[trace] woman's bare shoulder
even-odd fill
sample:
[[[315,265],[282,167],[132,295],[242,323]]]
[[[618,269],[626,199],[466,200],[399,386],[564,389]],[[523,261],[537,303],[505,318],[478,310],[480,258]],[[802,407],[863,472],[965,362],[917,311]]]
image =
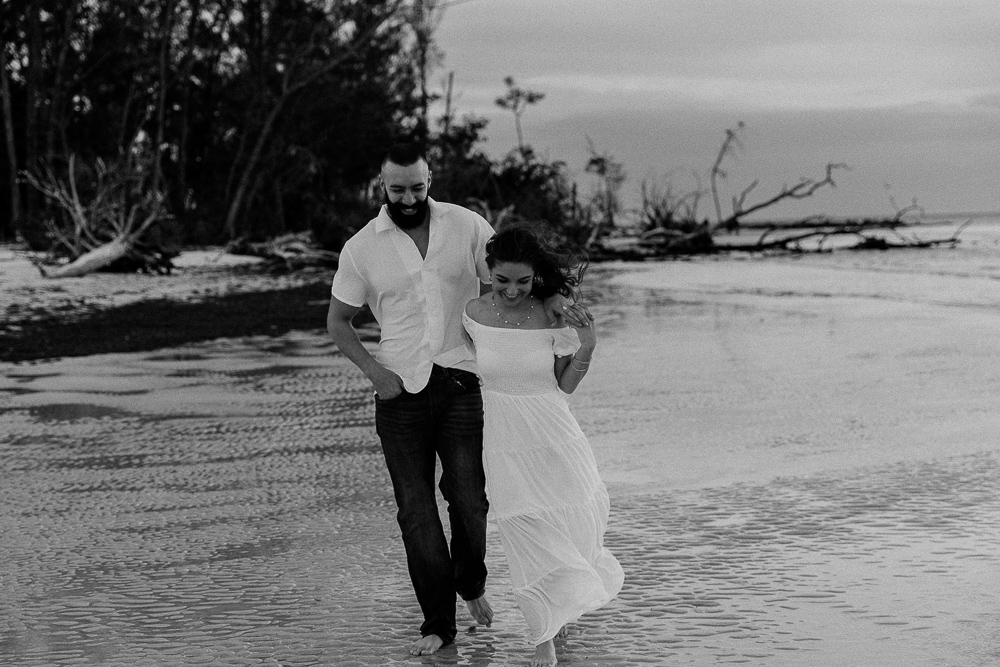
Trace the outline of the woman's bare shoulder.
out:
[[[489,310],[488,302],[488,296],[481,296],[468,302],[466,306],[465,311],[469,318],[478,323],[483,324],[487,321],[487,317],[493,312]]]

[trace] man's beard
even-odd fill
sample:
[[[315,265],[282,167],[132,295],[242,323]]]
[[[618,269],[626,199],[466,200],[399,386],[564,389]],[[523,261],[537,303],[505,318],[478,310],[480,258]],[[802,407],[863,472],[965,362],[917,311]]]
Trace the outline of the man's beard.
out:
[[[404,205],[400,202],[393,202],[385,195],[385,202],[389,216],[398,227],[405,230],[409,230],[414,229],[422,225],[426,218],[429,208],[429,204],[426,198],[416,200],[411,207],[404,208],[414,208],[414,213],[410,214],[403,213]]]

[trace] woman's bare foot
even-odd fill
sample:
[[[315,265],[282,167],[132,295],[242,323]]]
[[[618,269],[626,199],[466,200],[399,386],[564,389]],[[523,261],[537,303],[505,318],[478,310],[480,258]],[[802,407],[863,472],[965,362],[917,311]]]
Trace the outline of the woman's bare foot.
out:
[[[557,633],[556,638],[564,639],[564,638],[568,637],[569,633],[568,626],[564,624]]]
[[[437,635],[431,634],[423,637],[412,645],[409,650],[410,655],[427,655],[436,653],[444,644],[443,640]]]
[[[493,618],[493,611],[484,595],[474,600],[470,600],[466,601],[467,607],[473,618],[479,623],[487,627],[491,626]]]
[[[535,653],[530,665],[532,667],[552,667],[557,664],[554,644],[552,640],[548,640],[542,644],[536,646]]]

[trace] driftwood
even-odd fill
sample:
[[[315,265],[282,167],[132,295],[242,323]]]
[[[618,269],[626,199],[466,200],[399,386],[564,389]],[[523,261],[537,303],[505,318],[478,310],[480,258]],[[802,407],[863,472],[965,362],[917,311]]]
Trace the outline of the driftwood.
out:
[[[726,129],[725,137],[710,171],[710,187],[717,216],[712,232],[716,228],[723,228],[734,232],[740,229],[746,216],[787,200],[796,200],[808,198],[824,187],[837,187],[833,176],[834,170],[850,170],[849,166],[842,163],[827,163],[825,170],[825,177],[819,180],[803,177],[794,185],[783,185],[780,191],[754,204],[747,205],[747,199],[750,194],[759,184],[759,180],[754,180],[737,195],[732,196],[732,212],[727,216],[723,217],[719,191],[719,180],[727,178],[728,174],[723,168],[723,163],[727,157],[735,156],[741,146],[739,135],[746,125],[741,120],[735,129]]]
[[[742,220],[745,216],[776,204],[786,199],[806,199],[825,186],[836,187],[833,175],[834,170],[841,169],[846,170],[850,168],[845,164],[839,163],[827,163],[825,173],[825,177],[820,180],[802,177],[799,182],[792,186],[784,185],[779,192],[762,201],[746,207],[746,198],[759,182],[755,180],[741,192],[739,196],[734,196],[732,200],[732,213],[727,219],[719,221],[718,226],[733,231],[738,230],[742,225]]]
[[[129,250],[129,245],[119,238],[109,243],[100,246],[81,255],[71,262],[52,270],[46,270],[42,264],[37,265],[43,276],[47,278],[62,278],[79,277],[104,268],[116,260],[126,256]]]
[[[915,231],[921,224],[904,222],[898,219],[835,222],[823,219],[811,218],[797,223],[754,225],[763,231],[755,241],[734,242],[730,239],[718,242],[707,224],[692,232],[667,229],[655,229],[636,236],[605,240],[590,247],[591,258],[596,261],[616,259],[637,261],[675,256],[732,252],[761,252],[820,253],[833,251],[832,240],[839,237],[856,237],[856,243],[840,247],[845,250],[884,250],[906,248],[930,248],[944,245],[953,247],[960,242],[959,235],[972,221],[968,220],[962,224],[949,236],[932,239],[921,238]]]
[[[845,248],[853,250],[886,250],[896,248],[926,248],[944,245],[956,246],[960,241],[959,235],[972,221],[967,221],[959,226],[951,236],[927,240],[920,238],[914,231],[904,235],[902,229],[911,230],[920,225],[916,223],[906,223],[897,218],[882,221],[847,221],[839,223],[815,219],[791,226],[769,225],[755,242],[742,244],[726,243],[725,250],[763,251],[776,249],[797,252],[822,252],[831,250],[828,242],[837,237],[849,236],[857,239],[856,243]],[[805,242],[815,242],[814,248],[809,248]],[[772,238],[781,231],[786,234],[776,238]]]
[[[127,273],[141,272],[145,273],[170,274],[174,267],[172,260],[179,253],[165,250],[158,247],[118,238],[87,252],[68,263],[52,268],[36,261],[36,265],[43,277],[55,279],[79,277],[100,271]]]
[[[588,246],[594,260],[625,259],[638,260],[661,257],[735,251],[825,252],[832,249],[832,240],[847,236],[857,239],[851,249],[927,248],[942,245],[957,245],[960,233],[969,222],[962,225],[950,237],[924,240],[911,231],[920,223],[909,221],[924,214],[915,201],[901,210],[890,197],[896,215],[890,218],[854,220],[833,220],[821,215],[786,224],[746,222],[746,217],[787,201],[807,199],[823,188],[836,188],[835,171],[850,169],[846,164],[830,162],[826,165],[824,177],[818,179],[803,177],[793,185],[784,185],[776,192],[753,203],[746,202],[760,183],[756,179],[732,198],[731,214],[723,214],[719,185],[728,177],[724,163],[742,147],[739,135],[746,125],[741,121],[727,131],[709,173],[710,192],[717,216],[714,221],[697,219],[697,206],[705,191],[695,173],[698,187],[693,191],[678,195],[668,183],[665,189],[643,183],[641,218],[645,230],[630,237],[592,239]],[[735,242],[731,236],[742,230],[763,229],[756,241]],[[723,232],[731,233],[722,241]]]
[[[844,164],[831,162],[826,165],[824,178],[818,179],[803,177],[793,185],[783,185],[777,192],[748,205],[747,199],[760,183],[757,179],[732,198],[731,214],[723,214],[720,193],[720,182],[728,177],[724,164],[727,158],[734,156],[741,147],[739,135],[745,126],[741,120],[737,126],[726,130],[724,139],[709,173],[710,186],[708,190],[714,203],[716,217],[714,221],[704,220],[698,222],[697,209],[701,198],[707,193],[701,186],[701,182],[695,172],[696,189],[682,194],[675,193],[670,183],[665,189],[643,182],[641,215],[646,230],[630,243],[622,240],[592,239],[590,246],[597,250],[598,255],[624,255],[641,258],[687,254],[704,254],[718,251],[714,236],[725,231],[736,233],[743,227],[752,227],[744,222],[744,217],[790,200],[799,200],[811,197],[823,187],[836,187],[834,171],[849,168]],[[754,244],[742,244],[738,249],[765,249],[763,237]],[[768,242],[776,247],[791,243],[787,238]],[[810,232],[798,240],[803,240],[815,234]],[[823,226],[829,226],[829,221],[824,221]]]
[[[25,179],[61,210],[62,215],[48,218],[44,222],[53,244],[49,255],[67,257],[69,262],[50,270],[40,263],[36,264],[43,276],[50,278],[77,277],[102,270],[170,272],[170,253],[143,243],[142,239],[154,226],[171,217],[167,210],[165,195],[149,181],[150,166],[154,158],[149,150],[134,143],[114,161],[108,163],[99,158],[85,168],[85,177],[78,177],[76,155],[69,155],[64,172],[50,163],[44,163],[25,173]],[[78,181],[87,185],[83,190]]]
[[[228,245],[226,250],[233,254],[255,256],[265,260],[265,269],[274,272],[288,272],[310,267],[322,267],[337,268],[339,260],[339,252],[322,249],[313,242],[311,234],[305,232],[288,234],[263,242],[250,242],[239,240]]]

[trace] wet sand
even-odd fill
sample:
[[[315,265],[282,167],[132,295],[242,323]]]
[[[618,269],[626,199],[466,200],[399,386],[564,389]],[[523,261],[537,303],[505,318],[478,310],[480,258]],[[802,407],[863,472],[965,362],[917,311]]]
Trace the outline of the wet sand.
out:
[[[601,341],[590,377],[570,399],[613,495],[608,542],[626,568],[626,587],[611,605],[583,618],[557,646],[561,664],[614,665],[993,665],[1000,659],[1000,391],[1000,247],[996,233],[984,229],[955,251],[850,253],[794,258],[736,257],[594,268],[589,294],[599,318]],[[156,350],[0,365],[0,663],[23,665],[517,665],[530,657],[496,533],[489,533],[489,594],[498,616],[493,628],[477,628],[461,608],[458,642],[433,657],[409,658],[404,650],[421,622],[403,564],[392,496],[373,429],[370,388],[317,330],[271,336],[228,338]]]
[[[22,251],[0,244],[0,361],[21,361],[116,352],[145,351],[221,337],[256,335],[278,335],[296,330],[311,329],[324,320],[329,301],[329,286],[333,273],[327,269],[311,268],[289,273],[270,273],[259,258],[226,254],[223,249],[186,251],[174,260],[176,266],[170,275],[96,273],[74,279],[44,280]]]

